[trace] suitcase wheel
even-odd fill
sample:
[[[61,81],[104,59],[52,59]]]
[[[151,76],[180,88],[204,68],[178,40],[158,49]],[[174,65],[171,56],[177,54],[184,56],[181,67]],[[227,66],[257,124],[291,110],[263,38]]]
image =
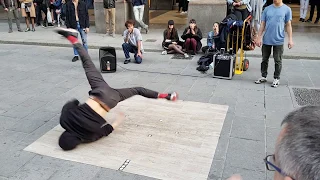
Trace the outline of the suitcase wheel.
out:
[[[247,71],[249,68],[249,60],[248,59],[244,59],[243,64],[243,71]]]

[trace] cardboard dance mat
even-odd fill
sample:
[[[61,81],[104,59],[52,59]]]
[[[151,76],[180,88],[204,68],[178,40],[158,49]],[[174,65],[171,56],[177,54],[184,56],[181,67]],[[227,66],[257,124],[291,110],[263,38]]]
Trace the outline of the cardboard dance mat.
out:
[[[75,150],[64,152],[58,145],[58,139],[63,130],[60,125],[57,126],[24,149],[24,150],[38,154],[66,160],[108,168],[160,179],[185,180],[199,180],[207,178],[223,124],[229,106],[204,103],[184,101],[179,101],[173,102],[162,99],[148,99],[140,96],[136,96],[118,104],[118,106],[108,113],[106,119],[108,122],[115,117],[116,111],[120,111],[125,113],[126,117],[123,123],[111,134],[93,143],[79,145]]]

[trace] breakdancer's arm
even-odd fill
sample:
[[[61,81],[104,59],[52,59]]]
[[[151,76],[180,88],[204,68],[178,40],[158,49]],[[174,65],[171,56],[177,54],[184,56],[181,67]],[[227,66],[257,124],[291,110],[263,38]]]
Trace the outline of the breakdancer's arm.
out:
[[[116,119],[110,124],[106,122],[101,128],[101,134],[105,135],[103,136],[108,136],[109,134],[113,132],[113,130],[119,126],[123,121],[125,117],[123,113],[119,113]]]

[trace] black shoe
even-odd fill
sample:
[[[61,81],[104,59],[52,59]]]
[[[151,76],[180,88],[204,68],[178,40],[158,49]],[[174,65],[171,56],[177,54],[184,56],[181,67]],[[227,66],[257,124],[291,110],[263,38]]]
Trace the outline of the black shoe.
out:
[[[175,92],[169,94],[168,95],[166,98],[168,100],[172,101],[176,101],[178,98],[178,94]]]
[[[127,64],[131,62],[131,60],[126,60],[125,59],[124,64]]]
[[[78,56],[74,56],[72,60],[72,62],[75,62],[79,60],[79,57]]]
[[[55,28],[55,29],[54,31],[59,34],[65,37],[72,36],[76,37],[77,39],[78,33],[79,32],[73,29],[59,28]]]
[[[192,50],[191,55],[195,55],[197,54],[193,51]]]
[[[304,19],[302,19],[301,22],[306,22],[306,20]]]
[[[304,19],[300,18],[299,21],[302,21]]]

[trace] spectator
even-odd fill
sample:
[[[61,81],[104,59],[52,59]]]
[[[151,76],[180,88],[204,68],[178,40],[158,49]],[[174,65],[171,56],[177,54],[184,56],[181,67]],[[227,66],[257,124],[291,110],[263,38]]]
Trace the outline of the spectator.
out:
[[[250,5],[250,0],[228,0],[228,2],[231,6],[232,4],[234,9],[234,14],[236,15],[238,20],[244,20],[248,17],[250,12],[251,12],[252,9]]]
[[[273,55],[275,63],[275,67],[274,78],[273,82],[271,86],[277,88],[280,83],[280,77],[282,66],[283,45],[285,36],[285,28],[288,34],[288,47],[290,50],[293,46],[291,20],[292,22],[292,13],[291,9],[287,5],[283,4],[282,0],[274,0],[274,4],[269,6],[264,9],[262,16],[262,21],[261,25],[256,42],[256,43],[259,48],[262,44],[262,54],[261,73],[262,77],[258,79],[255,83],[259,84],[267,81],[268,67],[269,58],[271,53],[271,49],[273,48]],[[265,30],[263,38],[263,46],[262,43],[262,35]]]
[[[264,5],[266,4],[266,0],[251,0],[250,3],[251,8],[252,6],[252,10],[251,12],[252,16],[253,16],[251,21],[252,33],[252,37],[255,37],[253,38],[254,40],[258,32],[261,24],[261,17]]]
[[[182,46],[179,45],[179,38],[178,33],[174,26],[174,22],[173,20],[169,20],[168,22],[168,26],[166,30],[164,31],[163,35],[164,39],[163,40],[162,45],[165,50],[161,53],[164,55],[166,54],[179,53],[185,56],[185,58],[188,58],[189,56],[188,54],[183,52],[182,50]]]
[[[281,124],[282,128],[277,138],[277,141],[275,145],[275,153],[267,156],[264,160],[268,171],[275,171],[274,180],[317,180],[320,176],[320,153],[319,149],[320,145],[320,106],[305,106],[289,113],[284,119]],[[230,178],[230,180],[240,180],[239,174]]]
[[[182,10],[181,14],[186,14],[188,10],[189,1],[191,0],[183,0],[183,3]]]
[[[313,17],[315,8],[316,5],[317,8],[317,15],[316,19],[314,23],[317,24],[319,22],[320,14],[320,1],[318,0],[310,0],[311,9],[310,10],[310,14],[309,19],[305,22],[312,22]]]
[[[191,19],[189,23],[190,23],[188,27],[184,30],[183,34],[181,37],[184,41],[185,39],[185,44],[186,52],[189,52],[187,51],[192,50],[191,54],[194,55],[201,49],[202,45],[201,41],[202,37],[202,33],[200,29],[200,28],[197,27],[196,22],[194,19]]]
[[[124,53],[126,60],[125,58],[124,64],[129,64],[127,63],[131,62],[130,56],[130,52],[134,54],[135,61],[138,65],[139,64],[142,62],[142,55],[143,51],[142,38],[140,31],[136,28],[134,28],[135,22],[132,20],[128,20],[125,24],[126,29],[123,34],[124,38],[124,42],[122,45],[122,46]]]
[[[104,3],[105,12],[106,26],[107,34],[108,34],[113,37],[115,37],[115,0],[105,0],[103,1]]]
[[[82,41],[83,46],[88,52],[87,37],[87,33],[89,33],[89,18],[87,6],[85,2],[81,0],[71,0],[66,2],[66,26],[67,28],[71,28],[77,30],[80,34]],[[72,62],[79,60],[79,55],[78,51],[74,48],[74,56],[72,60]]]
[[[299,21],[303,22],[307,21],[305,20],[308,10],[309,4],[309,0],[300,0],[300,17]]]
[[[1,3],[4,9],[7,13],[8,19],[9,31],[7,32],[11,33],[13,32],[12,27],[12,18],[14,17],[16,22],[17,28],[19,32],[22,32],[20,25],[19,15],[18,12],[20,12],[20,2],[16,0],[1,0]]]
[[[142,28],[146,30],[146,32],[147,34],[149,30],[148,25],[146,25],[143,21],[144,11],[144,7],[147,1],[148,0],[132,0],[133,10],[135,19],[139,24]]]
[[[53,4],[55,11],[55,12],[57,16],[57,24],[59,28],[61,24],[62,24],[61,19],[61,14],[62,4],[62,0],[56,0]]]
[[[213,31],[211,31],[208,33],[207,42],[207,46],[204,46],[202,49],[202,50],[204,53],[209,49],[214,49],[218,48],[215,43],[216,39],[218,39],[219,35],[219,23],[217,22],[216,21],[213,25]]]
[[[30,31],[29,20],[29,18],[32,24],[32,30],[34,33],[35,29],[35,19],[36,15],[35,8],[33,2],[33,0],[20,0],[21,5],[21,9],[22,17],[25,17],[26,23],[27,28],[26,28],[25,32],[26,32]]]

